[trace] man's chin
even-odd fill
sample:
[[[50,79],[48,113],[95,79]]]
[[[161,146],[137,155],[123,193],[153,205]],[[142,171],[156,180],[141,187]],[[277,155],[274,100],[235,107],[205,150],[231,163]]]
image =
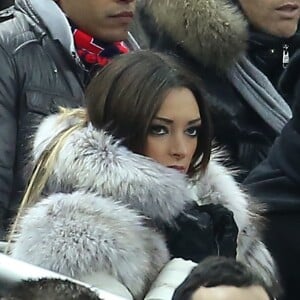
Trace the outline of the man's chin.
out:
[[[289,38],[293,36],[294,36],[297,31],[297,25],[295,24],[296,25],[286,26],[282,26],[282,28],[277,28],[279,29],[275,30],[272,32],[270,33],[273,35],[280,38]]]
[[[127,29],[117,31],[109,32],[107,34],[95,37],[97,38],[104,42],[111,43],[126,40],[128,37],[129,30],[126,28]]]

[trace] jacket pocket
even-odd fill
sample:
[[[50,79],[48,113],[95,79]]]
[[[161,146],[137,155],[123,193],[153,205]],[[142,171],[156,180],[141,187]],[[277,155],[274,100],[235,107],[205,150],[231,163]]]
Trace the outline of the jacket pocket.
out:
[[[81,99],[76,98],[72,96],[63,96],[37,91],[26,91],[26,100],[27,110],[30,112],[45,115],[45,116],[50,114],[57,113],[60,107],[64,107],[73,108],[78,107],[83,105]]]

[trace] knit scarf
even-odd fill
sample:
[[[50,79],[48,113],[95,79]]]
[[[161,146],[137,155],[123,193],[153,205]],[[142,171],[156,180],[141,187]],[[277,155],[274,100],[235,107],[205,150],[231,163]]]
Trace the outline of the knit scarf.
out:
[[[243,56],[227,73],[228,78],[235,87],[243,96],[245,100],[258,114],[270,127],[274,129],[277,134],[279,134],[286,123],[293,116],[290,107],[286,102],[279,94],[265,75],[252,64],[246,56]]]
[[[128,48],[123,41],[111,43],[106,43],[99,40],[76,28],[71,24],[74,40],[75,45],[78,55],[88,70],[95,66],[99,66],[102,67],[106,65],[113,57],[120,54],[124,54],[129,52]]]

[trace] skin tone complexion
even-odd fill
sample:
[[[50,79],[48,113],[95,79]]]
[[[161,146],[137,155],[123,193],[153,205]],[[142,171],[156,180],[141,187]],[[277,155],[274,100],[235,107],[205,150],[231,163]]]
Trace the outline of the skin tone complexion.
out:
[[[148,136],[146,142],[144,155],[148,156],[165,166],[176,169],[181,172],[186,173],[188,170],[196,149],[198,141],[197,135],[201,125],[201,119],[198,105],[192,92],[186,88],[177,88],[171,90],[167,95],[162,104],[157,114],[151,123]]]
[[[300,0],[239,0],[241,6],[245,14],[252,25],[261,30],[267,33],[280,37],[286,38],[290,37],[294,35],[297,29],[298,23],[300,16]]]
[[[82,1],[74,0],[56,0],[56,2],[70,19],[82,30],[94,37],[106,42],[114,42],[123,40],[127,38],[129,27],[134,15],[136,2],[135,0],[86,0]]]

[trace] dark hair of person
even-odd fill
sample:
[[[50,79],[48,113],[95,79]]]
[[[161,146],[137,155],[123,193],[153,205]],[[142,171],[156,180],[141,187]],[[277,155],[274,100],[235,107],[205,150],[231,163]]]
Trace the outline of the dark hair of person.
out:
[[[173,295],[172,300],[191,300],[195,291],[202,286],[205,287],[214,287],[223,285],[228,286],[242,287],[259,286],[263,287],[267,293],[270,300],[275,298],[272,293],[263,280],[245,265],[243,263],[239,262],[232,258],[222,257],[216,257],[212,256],[205,259],[195,267],[181,285],[177,287]]]
[[[191,74],[187,70],[177,58],[169,55],[155,52],[148,50],[141,50],[117,57],[109,64],[102,69],[91,81],[86,92],[87,109],[89,121],[98,129],[105,129],[115,137],[121,140],[123,144],[135,153],[143,154],[143,150],[152,120],[159,110],[166,96],[171,89],[184,87],[190,90],[196,99],[199,108],[201,120],[201,126],[197,137],[198,143],[188,174],[192,175],[201,169],[205,169],[210,158],[211,148],[211,124],[207,106],[204,99],[202,84]]]
[[[0,299],[11,300],[78,300],[101,300],[96,293],[87,287],[77,284],[68,280],[57,279],[53,278],[44,278],[36,280],[26,280],[13,284],[8,288],[4,291],[0,291]]]

